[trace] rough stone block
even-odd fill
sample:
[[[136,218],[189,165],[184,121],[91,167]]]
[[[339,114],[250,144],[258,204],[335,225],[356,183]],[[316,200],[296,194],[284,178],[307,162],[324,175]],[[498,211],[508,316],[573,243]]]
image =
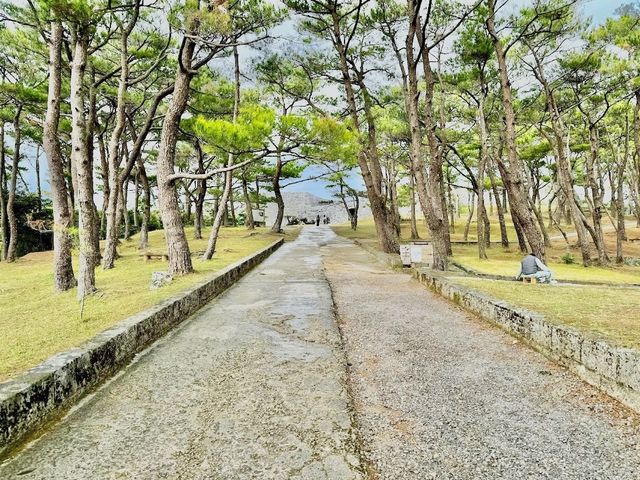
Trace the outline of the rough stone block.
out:
[[[620,348],[616,350],[618,360],[618,366],[616,380],[620,383],[637,391],[640,392],[640,352],[636,350]]]
[[[532,315],[530,325],[530,340],[538,346],[549,351],[552,347],[552,326],[547,323],[543,318]]]
[[[579,363],[581,360],[580,356],[583,339],[579,333],[562,326],[554,326],[552,329],[552,348],[553,352],[562,358],[565,358]]]
[[[581,363],[587,368],[609,379],[615,379],[617,370],[618,357],[615,349],[605,342],[588,339],[583,340],[581,354]]]
[[[511,331],[517,335],[527,340],[531,340],[531,318],[529,314],[525,312],[518,310],[513,310],[513,313],[510,318],[512,329]]]

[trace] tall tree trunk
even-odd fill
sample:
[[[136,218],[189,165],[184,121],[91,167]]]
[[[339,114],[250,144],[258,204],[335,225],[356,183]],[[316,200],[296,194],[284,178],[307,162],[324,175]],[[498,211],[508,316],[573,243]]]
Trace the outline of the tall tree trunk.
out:
[[[618,166],[616,180],[616,196],[615,200],[616,222],[616,263],[620,265],[624,263],[623,248],[623,242],[627,240],[626,236],[624,207],[624,171],[626,167],[627,152],[625,147],[625,155],[621,165]]]
[[[226,208],[227,202],[231,196],[233,176],[233,170],[228,170],[224,175],[224,187],[222,195],[219,201],[219,207],[213,221],[212,230],[210,234],[207,248],[203,256],[203,260],[210,260],[215,252],[220,229],[223,220],[226,220],[227,215]],[[235,45],[233,49],[234,61],[234,76],[235,80],[234,103],[232,118],[233,123],[237,122],[238,115],[240,104],[240,70],[238,49]],[[228,154],[227,166],[230,167],[234,164],[234,157],[232,153]],[[233,208],[233,201],[230,206]]]
[[[276,154],[276,161],[274,175],[272,181],[272,185],[276,203],[277,205],[277,209],[276,218],[271,229],[272,232],[277,233],[282,232],[282,224],[284,216],[284,212],[285,206],[280,186],[280,181],[282,169],[282,148],[285,140],[282,137],[279,141],[279,145]]]
[[[355,206],[352,214],[351,215],[351,227],[353,231],[357,230],[359,214],[360,199],[358,193],[354,191],[352,195],[355,201]]]
[[[94,191],[93,177],[95,129],[97,122],[97,93],[95,69],[91,66],[90,73],[90,83],[88,105],[88,110],[86,130],[86,150],[91,167],[92,175],[91,190]],[[91,203],[93,207],[93,223],[89,231],[93,245],[93,250],[96,256],[95,260],[97,265],[101,260],[100,245],[100,220],[95,200],[92,195]]]
[[[504,127],[504,139],[507,152],[508,163],[506,165],[503,158],[497,158],[497,162],[505,167],[501,169],[501,175],[508,194],[511,213],[517,220],[522,232],[526,237],[533,252],[544,262],[545,248],[543,239],[534,216],[529,208],[527,186],[525,181],[523,164],[518,155],[516,141],[515,113],[513,107],[512,90],[507,68],[506,53],[501,41],[496,32],[495,21],[495,0],[487,0],[489,12],[486,23],[489,34],[492,39],[498,65],[502,97]]]
[[[488,193],[489,199],[489,215],[492,216],[494,215],[494,210],[493,195],[493,191],[491,190],[490,189]]]
[[[72,224],[72,215],[69,209],[68,194],[64,173],[64,165],[58,133],[61,95],[61,51],[63,39],[63,28],[60,21],[54,20],[51,24],[51,33],[49,47],[49,75],[47,109],[43,129],[43,145],[47,158],[50,185],[53,208],[54,231],[53,235],[54,245],[53,263],[54,283],[55,290],[59,292],[65,291],[75,286],[76,282],[73,271],[71,250],[73,243],[70,231]],[[4,141],[2,147],[4,153]]]
[[[204,206],[207,189],[207,179],[201,179],[196,181],[195,213],[194,230],[194,239],[202,239],[202,229],[204,225]],[[201,174],[205,173],[204,158],[204,153],[198,141],[196,141],[195,145],[198,156],[198,169],[197,173]]]
[[[481,215],[482,221],[484,225],[484,242],[487,249],[491,246],[491,225],[487,210],[485,205],[483,205],[483,209]]]
[[[248,184],[246,178],[243,173],[242,180],[241,178],[242,183],[243,197],[245,205],[245,225],[247,229],[251,230],[255,228],[255,224],[253,216],[252,205],[249,193]]]
[[[456,207],[456,203],[453,196],[453,191],[451,183],[447,178],[447,197],[449,220],[449,230],[450,234],[455,232],[455,221]]]
[[[467,243],[471,223],[473,218],[475,207],[475,198],[474,191],[470,190],[468,198],[468,215],[467,219],[463,233],[463,241]]]
[[[590,243],[587,235],[588,233],[581,219],[581,214],[574,190],[572,170],[570,161],[568,157],[569,153],[566,129],[557,105],[554,92],[546,78],[542,61],[538,56],[533,48],[529,48],[535,61],[534,74],[542,86],[546,96],[546,108],[551,118],[551,124],[554,136],[553,141],[549,138],[551,146],[555,144],[556,162],[559,184],[566,198],[576,230],[581,251],[583,265],[588,267],[591,263]],[[539,218],[539,223],[544,235],[544,224],[534,204],[532,208]]]
[[[382,190],[382,177],[380,164],[378,156],[376,134],[371,111],[371,100],[367,93],[362,76],[359,80],[360,89],[364,99],[364,107],[368,125],[367,138],[367,147],[361,149],[357,158],[367,193],[380,247],[385,253],[399,253],[399,244],[385,200]],[[346,96],[349,113],[355,129],[364,134],[359,117],[360,110],[357,106],[353,80],[349,66],[349,55],[347,47],[344,43],[341,28],[342,19],[339,14],[336,3],[331,14],[334,46],[339,57],[339,64]]]
[[[633,134],[635,151],[635,155],[633,159],[632,170],[630,176],[630,180],[632,184],[631,189],[631,194],[634,204],[634,209],[636,220],[636,226],[640,229],[640,89],[636,89],[634,93],[635,99],[633,121]]]
[[[97,253],[91,232],[95,225],[95,206],[93,202],[93,166],[87,146],[87,120],[85,112],[85,98],[83,88],[83,83],[87,62],[88,38],[89,34],[86,28],[80,27],[75,33],[73,44],[73,57],[71,71],[71,93],[70,100],[72,116],[71,147],[71,161],[77,173],[77,196],[79,212],[79,263],[78,296],[80,300],[95,292],[95,270]]]
[[[617,224],[616,247],[616,264],[624,264],[623,247],[623,242],[627,240],[625,220],[624,195],[624,177],[629,156],[629,122],[627,116],[626,121],[626,126],[624,142],[623,158],[618,162],[616,180],[616,204]],[[634,125],[636,120],[640,111],[640,105],[636,104],[634,110]]]
[[[624,165],[618,172],[617,182],[616,207],[617,232],[616,237],[616,264],[624,264],[623,247],[623,242],[627,240],[625,226],[624,203]]]
[[[110,190],[108,178],[109,172],[105,142],[104,141],[104,136],[106,132],[103,130],[98,133],[98,147],[101,169],[101,179],[103,187],[103,199],[100,222],[100,234],[102,234],[104,231],[106,235],[106,211],[108,207],[110,194]]]
[[[507,193],[506,188],[503,188],[502,191],[502,203],[504,210],[505,213],[510,213],[510,210],[508,202],[508,197]]]
[[[72,167],[72,163],[70,158],[66,159],[64,166],[65,168],[65,174],[67,179],[67,197],[68,209],[71,215],[71,226],[75,225],[76,218],[75,217],[75,208],[76,186],[76,174]]]
[[[233,196],[233,188],[228,200],[229,209],[231,216],[231,226],[237,226],[238,224],[235,209],[235,204]]]
[[[6,260],[9,236],[8,235],[8,228],[6,205],[6,163],[5,136],[5,126],[4,121],[0,120],[0,237],[1,241],[0,246],[0,260]]]
[[[418,90],[417,67],[418,59],[414,59],[414,39],[421,29],[418,15],[414,15],[416,7],[415,0],[410,0],[409,17],[414,20],[409,23],[409,30],[407,35],[405,52],[407,59],[407,99],[406,103],[409,119],[411,146],[410,158],[415,162],[412,167],[415,175],[418,197],[431,237],[433,248],[433,263],[432,268],[439,270],[446,270],[449,246],[447,240],[449,233],[441,198],[442,168],[442,157],[438,151],[438,141],[431,129],[435,130],[435,123],[433,119],[433,79],[427,51],[423,51],[423,66],[426,86],[425,99],[424,134],[426,134],[430,155],[428,174],[424,164],[425,155],[422,148],[423,132],[419,118],[418,105],[419,95]]]
[[[130,222],[128,208],[128,200],[129,180],[125,178],[125,181],[122,187],[122,203],[123,207],[122,209],[124,221],[124,239],[129,241],[130,235]]]
[[[189,88],[193,75],[191,70],[195,45],[194,41],[185,36],[182,42],[180,63],[177,70],[173,93],[164,121],[162,129],[157,165],[158,201],[164,230],[169,262],[169,274],[174,275],[180,275],[191,273],[193,269],[189,247],[184,230],[180,213],[177,193],[174,181],[170,177],[175,173],[174,166],[179,123],[187,105],[189,93]]]
[[[14,136],[14,149],[7,204],[7,216],[9,228],[9,239],[6,262],[15,262],[17,255],[18,231],[17,218],[15,210],[15,201],[17,184],[17,180],[19,173],[19,164],[21,153],[21,130],[20,119],[23,106],[19,105],[16,111],[13,122]]]
[[[138,171],[140,180],[142,184],[143,196],[143,202],[142,219],[140,227],[139,244],[138,249],[143,250],[148,249],[148,239],[149,225],[151,213],[151,191],[145,167],[141,158],[138,158]]]
[[[42,191],[41,186],[40,163],[40,145],[37,145],[36,150],[36,154],[34,160],[35,165],[36,183],[36,192],[38,200],[38,211],[42,211]]]
[[[420,238],[417,227],[416,209],[415,188],[415,177],[412,171],[409,176],[410,178],[410,212],[411,220],[410,218],[411,228],[411,239],[415,240]],[[453,223],[450,224],[453,225]]]
[[[497,184],[492,168],[488,168],[488,173],[495,202],[497,212],[501,235],[501,243],[502,247],[507,248],[509,247],[509,243],[508,234],[506,226],[505,213],[498,189]]]
[[[443,191],[444,186],[443,179],[443,147],[436,135],[436,124],[433,117],[434,86],[435,82],[431,68],[428,49],[422,53],[422,60],[425,82],[425,111],[423,118],[429,151],[429,158],[427,182],[427,189],[429,204],[427,219],[434,247],[434,269],[447,270],[447,256],[451,254],[450,235]],[[439,260],[436,259],[435,249],[443,250],[445,255],[439,254]]]
[[[401,237],[401,217],[399,207],[396,178],[395,166],[391,166],[392,169],[389,176],[389,189],[390,209],[393,219],[393,224],[396,230],[397,237]]]
[[[478,254],[481,259],[487,259],[486,249],[487,241],[490,233],[486,226],[485,220],[486,214],[484,202],[484,177],[488,154],[488,138],[484,108],[485,94],[484,79],[481,80],[482,91],[478,98],[478,123],[480,143],[480,152],[477,170],[477,176],[478,204],[477,227]]]
[[[140,190],[139,171],[137,168],[134,177],[134,195],[133,218],[133,226],[138,229],[139,226],[139,206]]]
[[[518,242],[519,248],[522,253],[526,253],[529,250],[527,244],[525,236],[521,225],[518,218],[513,211],[510,212],[514,228]]]
[[[599,152],[599,139],[597,126],[589,120],[589,132],[590,154],[586,163],[587,176],[592,199],[592,213],[593,227],[596,237],[596,246],[599,262],[603,265],[609,263],[609,258],[606,251],[602,223],[602,217],[604,206],[603,198],[604,192],[600,187],[599,172],[600,157]]]
[[[110,138],[108,163],[109,167],[109,183],[111,192],[107,210],[106,235],[102,266],[104,270],[113,268],[117,254],[117,244],[119,237],[119,225],[118,206],[121,201],[119,197],[122,191],[122,186],[128,178],[129,172],[123,172],[124,178],[120,177],[119,167],[123,157],[120,147],[123,143],[122,138],[126,123],[126,97],[127,83],[129,76],[129,64],[128,43],[129,37],[137,21],[140,1],[135,0],[131,19],[122,29],[120,39],[120,75],[118,85],[115,119],[115,124]],[[127,217],[127,207],[125,203],[124,212]]]
[[[402,50],[396,39],[396,33],[391,27],[387,25],[388,28],[383,28],[382,33],[389,40],[395,55],[401,73],[403,94],[405,104],[405,108],[407,112],[409,111],[408,102],[410,102],[409,93],[409,79]],[[411,239],[418,239],[419,235],[417,229],[415,192],[416,187],[415,180],[414,166],[421,162],[413,157],[414,152],[411,148],[408,153],[409,154],[410,186],[410,200],[411,216],[410,220],[411,230]],[[397,221],[399,227],[400,219],[399,210],[396,203]],[[400,235],[400,230],[398,229],[397,234]]]

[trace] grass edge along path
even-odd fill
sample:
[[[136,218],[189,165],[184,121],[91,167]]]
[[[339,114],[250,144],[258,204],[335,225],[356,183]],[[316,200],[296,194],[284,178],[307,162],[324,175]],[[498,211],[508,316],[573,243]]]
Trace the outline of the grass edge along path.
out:
[[[554,278],[565,281],[585,281],[591,283],[606,283],[622,285],[627,284],[640,284],[640,268],[626,265],[618,266],[614,264],[605,267],[595,265],[585,268],[579,262],[579,253],[574,245],[567,247],[563,240],[556,240],[551,247],[547,248],[547,264],[554,273]],[[503,249],[499,243],[492,244],[487,250],[488,259],[479,259],[477,245],[472,244],[466,245],[454,244],[452,260],[470,270],[482,274],[514,277],[517,273],[522,255],[513,241],[510,249]],[[331,226],[336,234],[345,238],[365,242],[370,242],[378,248],[375,228],[372,220],[366,219],[361,221],[357,231],[353,231],[348,224],[339,224]],[[632,256],[640,256],[640,244],[631,244],[625,245],[625,250]],[[409,242],[409,226],[407,222],[402,222],[401,227],[402,233],[400,242]],[[567,253],[572,254],[576,263],[570,264],[565,264],[560,257]],[[452,241],[461,240],[461,233],[452,234]],[[640,235],[640,229],[630,229],[630,235]],[[421,238],[426,238],[426,232],[421,231]],[[494,242],[500,238],[492,234]],[[611,245],[608,252],[612,254]],[[470,242],[474,239],[470,234]],[[608,231],[607,236],[613,235]],[[511,238],[516,238],[514,233]]]
[[[495,280],[455,275],[447,276],[448,281],[473,289],[481,293],[543,315],[551,323],[573,327],[593,338],[605,340],[616,345],[632,348],[640,348],[640,287],[624,287],[625,283],[640,283],[640,268],[636,267],[583,267],[577,264],[569,265],[551,261],[549,266],[561,280],[583,279],[618,284],[611,287],[604,285],[534,285],[513,281]],[[477,247],[473,245],[464,246],[456,245],[452,259],[480,273],[515,276],[519,265],[520,252],[505,252],[498,246],[491,247],[489,260],[477,259]],[[379,249],[372,229],[351,233],[347,225],[336,225],[332,228],[339,235],[351,240],[364,241],[369,247]]]
[[[51,252],[41,252],[25,256],[13,264],[0,263],[0,382],[5,381],[58,353],[74,347],[123,320],[155,305],[214,275],[223,268],[265,247],[283,236],[270,233],[269,228],[260,228],[250,233],[243,227],[224,228],[219,239],[217,252],[211,261],[202,261],[196,253],[205,249],[207,238],[190,241],[195,273],[174,279],[172,283],[155,291],[149,288],[151,272],[166,270],[166,261],[145,262],[137,248],[137,238],[122,242],[115,268],[105,271],[98,267],[96,271],[98,293],[86,299],[82,318],[80,318],[80,305],[76,299],[75,289],[59,294],[54,293],[51,263]],[[150,251],[164,251],[163,231],[150,232]],[[284,235],[286,240],[294,239],[299,230],[295,230]],[[187,229],[188,239],[193,237],[193,229]]]

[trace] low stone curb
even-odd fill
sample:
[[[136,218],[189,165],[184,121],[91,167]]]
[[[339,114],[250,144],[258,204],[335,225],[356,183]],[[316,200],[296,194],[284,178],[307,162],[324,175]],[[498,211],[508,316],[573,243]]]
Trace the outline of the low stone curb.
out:
[[[640,414],[640,351],[613,346],[606,342],[588,338],[579,331],[566,326],[550,324],[542,315],[515,307],[505,302],[491,298],[479,292],[451,282],[439,274],[422,270],[414,270],[414,276],[433,291],[474,313],[488,320],[560,364],[568,368],[584,380],[607,393]]]
[[[280,239],[256,253],[246,257],[220,271],[216,275],[153,307],[128,318],[94,337],[80,346],[55,355],[42,363],[15,378],[0,384],[0,458],[24,438],[52,419],[79,398],[127,364],[134,356],[198,310],[214,297],[220,294],[282,245],[284,240]]]
[[[579,331],[566,326],[551,324],[540,314],[524,310],[488,296],[480,292],[452,282],[443,275],[432,270],[410,268],[406,270],[434,292],[450,300],[469,311],[480,316],[518,338],[526,344],[578,375],[581,379],[605,392],[636,412],[640,413],[640,350],[613,346],[604,341],[588,338]],[[375,253],[371,247],[360,244],[364,249],[373,254],[381,261],[393,267],[397,266],[398,261],[396,256],[377,251]]]

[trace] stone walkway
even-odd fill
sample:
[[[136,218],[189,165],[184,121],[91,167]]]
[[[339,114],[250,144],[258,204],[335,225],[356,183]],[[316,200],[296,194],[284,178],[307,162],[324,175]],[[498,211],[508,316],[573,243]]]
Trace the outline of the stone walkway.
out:
[[[360,248],[335,236],[328,227],[306,227],[297,241],[283,247],[259,267],[167,337],[142,354],[132,365],[81,403],[40,438],[0,466],[0,479],[275,479],[488,479],[637,479],[640,468],[640,430],[638,417],[498,330],[470,316],[426,290],[407,275],[389,270]]]
[[[160,341],[114,380],[100,389],[41,438],[0,468],[0,479],[75,479],[92,480],[115,479],[361,479],[347,395],[345,361],[334,316],[330,290],[323,273],[319,245],[326,238],[327,230],[306,228],[296,242],[283,246],[266,261],[177,330]]]
[[[349,362],[351,386],[364,453],[379,478],[392,480],[411,479],[475,479],[631,480],[640,478],[640,424],[639,417],[501,331],[470,315],[427,290],[408,275],[394,272],[374,260],[373,256],[345,241],[336,241],[324,250],[326,273],[331,283]]]

